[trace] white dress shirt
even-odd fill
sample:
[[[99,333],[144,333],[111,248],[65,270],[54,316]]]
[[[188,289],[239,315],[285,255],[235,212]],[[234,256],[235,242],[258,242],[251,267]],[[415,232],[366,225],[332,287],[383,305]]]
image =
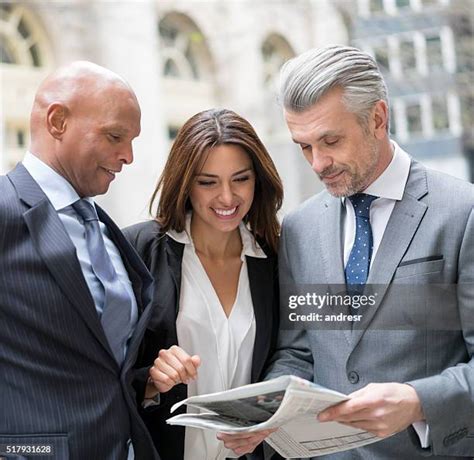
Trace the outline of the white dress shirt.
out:
[[[370,210],[370,222],[372,230],[373,240],[373,249],[371,261],[371,266],[375,258],[390,217],[396,202],[402,199],[409,173],[411,160],[407,153],[402,150],[397,144],[393,142],[393,156],[391,162],[378,178],[362,192],[379,197],[373,201]],[[344,267],[347,263],[355,238],[355,218],[354,209],[350,200],[344,197],[342,200],[345,210],[343,221],[344,249]]]
[[[393,151],[393,156],[391,162],[378,178],[362,192],[379,197],[373,201],[370,210],[370,221],[373,237],[373,249],[371,261],[371,267],[375,258],[389,220],[396,203],[402,199],[409,174],[411,161],[409,155],[399,147],[396,143],[392,141]],[[343,219],[344,263],[344,267],[347,264],[355,238],[355,216],[354,209],[350,200],[345,198],[341,198],[345,211]],[[414,423],[413,427],[417,433],[422,447],[424,448],[429,446],[429,426],[423,421]]]
[[[190,355],[200,355],[201,361],[197,378],[188,384],[188,396],[199,395],[226,390],[250,383],[253,351],[256,331],[256,325],[245,256],[265,258],[265,254],[258,245],[248,229],[241,223],[239,228],[242,241],[241,266],[236,297],[229,317],[227,317],[205,270],[195,251],[190,231],[191,214],[187,214],[186,230],[180,233],[169,231],[168,235],[185,246],[183,254],[179,311],[176,323],[177,328],[178,344]],[[184,460],[193,460],[197,458],[204,460],[223,460],[227,457],[236,458],[231,450],[226,449],[221,441],[217,440],[216,432],[186,427],[185,438]],[[194,412],[198,409],[188,407],[188,412]]]

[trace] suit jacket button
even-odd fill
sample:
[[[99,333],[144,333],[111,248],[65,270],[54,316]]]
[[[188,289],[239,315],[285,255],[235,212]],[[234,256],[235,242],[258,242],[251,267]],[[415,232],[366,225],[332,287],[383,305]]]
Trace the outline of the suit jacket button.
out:
[[[348,378],[349,382],[353,384],[357,384],[359,382],[360,378],[357,372],[353,371],[350,371],[348,374]]]

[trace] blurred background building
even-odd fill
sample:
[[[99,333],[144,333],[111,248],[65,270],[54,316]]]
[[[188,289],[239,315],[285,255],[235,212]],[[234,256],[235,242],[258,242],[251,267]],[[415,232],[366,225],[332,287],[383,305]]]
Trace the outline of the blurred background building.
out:
[[[474,177],[473,95],[474,83],[473,0],[147,0],[125,1],[86,0],[52,1],[32,1],[0,2],[0,173],[5,173],[23,158],[29,142],[29,115],[35,91],[43,77],[58,66],[77,59],[87,59],[114,70],[128,80],[137,93],[142,109],[142,133],[135,143],[135,162],[121,173],[106,196],[98,199],[121,225],[125,225],[147,217],[147,202],[166,159],[169,148],[180,126],[194,113],[212,107],[231,108],[249,120],[266,144],[284,181],[286,195],[283,213],[323,188],[288,135],[275,92],[278,70],[285,60],[310,48],[333,43],[351,43],[374,55],[386,77],[391,99],[392,135],[410,154],[432,167],[471,181]]]

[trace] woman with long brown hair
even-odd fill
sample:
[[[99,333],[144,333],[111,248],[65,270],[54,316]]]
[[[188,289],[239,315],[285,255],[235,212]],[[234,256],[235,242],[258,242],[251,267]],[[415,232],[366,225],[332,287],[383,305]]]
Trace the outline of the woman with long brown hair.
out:
[[[185,123],[178,134],[151,201],[150,211],[158,201],[155,219],[126,229],[125,234],[144,260],[155,279],[154,312],[145,337],[144,352],[137,365],[150,368],[146,396],[150,408],[143,410],[143,416],[162,460],[223,459],[232,455],[212,432],[166,425],[171,405],[189,396],[225,390],[259,380],[265,364],[275,345],[278,323],[277,249],[279,230],[277,214],[283,199],[282,184],[271,158],[250,124],[231,110],[208,110],[197,114]]]

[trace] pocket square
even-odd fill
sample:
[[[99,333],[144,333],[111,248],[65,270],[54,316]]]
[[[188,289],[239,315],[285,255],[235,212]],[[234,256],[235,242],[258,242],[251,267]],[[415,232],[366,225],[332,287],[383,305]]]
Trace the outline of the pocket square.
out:
[[[442,255],[433,255],[435,256],[430,256],[422,258],[413,259],[408,261],[404,261],[399,264],[399,267],[425,262],[432,261],[441,260],[445,257]]]

